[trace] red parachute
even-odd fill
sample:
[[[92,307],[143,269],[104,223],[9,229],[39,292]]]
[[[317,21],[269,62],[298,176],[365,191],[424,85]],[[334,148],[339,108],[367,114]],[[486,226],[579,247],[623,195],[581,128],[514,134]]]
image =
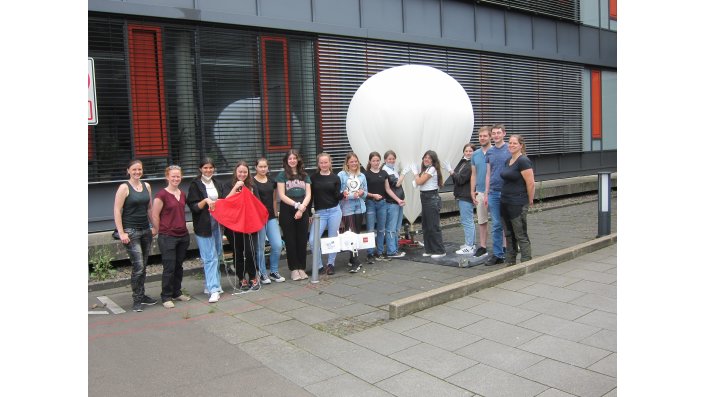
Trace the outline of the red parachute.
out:
[[[217,199],[215,209],[210,213],[220,224],[234,231],[244,233],[252,233],[257,232],[263,228],[267,221],[268,217],[268,211],[264,205],[254,195],[249,189],[244,188],[240,193],[224,199]]]

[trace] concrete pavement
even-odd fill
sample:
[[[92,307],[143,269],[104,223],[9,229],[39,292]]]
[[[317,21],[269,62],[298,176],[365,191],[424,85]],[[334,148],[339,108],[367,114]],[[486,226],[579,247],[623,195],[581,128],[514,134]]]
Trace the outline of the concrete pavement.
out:
[[[226,293],[218,304],[208,304],[201,277],[186,276],[183,287],[195,298],[168,311],[158,304],[138,314],[129,311],[131,300],[129,286],[88,293],[89,307],[97,302],[97,296],[105,296],[129,312],[125,314],[89,315],[89,394],[99,396],[119,395],[198,395],[221,393],[228,395],[312,395],[323,396],[366,395],[553,396],[566,395],[589,396],[616,395],[616,244],[592,253],[517,278],[396,320],[389,320],[388,306],[390,302],[492,272],[504,266],[463,268],[420,262],[412,253],[408,259],[379,262],[367,267],[365,273],[348,274],[343,255],[336,261],[337,275],[322,276],[320,284],[293,281],[265,286],[259,291],[233,296]],[[593,240],[597,229],[596,202],[529,214],[529,226],[535,258]],[[456,249],[463,232],[458,226],[443,229],[448,252]],[[158,282],[147,283],[147,294],[158,298],[160,286]],[[612,232],[616,232],[616,199],[613,199]],[[227,278],[222,286],[231,293]]]

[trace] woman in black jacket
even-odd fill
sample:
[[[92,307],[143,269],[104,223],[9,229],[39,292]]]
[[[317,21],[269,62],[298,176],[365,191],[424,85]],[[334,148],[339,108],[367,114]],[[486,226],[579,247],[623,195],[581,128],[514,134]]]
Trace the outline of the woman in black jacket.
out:
[[[215,208],[216,200],[224,197],[223,186],[213,179],[215,168],[213,160],[207,156],[201,162],[199,168],[201,175],[191,182],[187,198],[187,203],[192,214],[193,227],[199,249],[199,253],[203,264],[205,276],[205,293],[210,296],[208,301],[213,303],[218,301],[223,292],[220,281],[221,277],[219,265],[219,258],[223,255],[221,225],[212,217],[209,211]]]
[[[475,252],[475,230],[473,210],[473,201],[471,195],[470,183],[471,173],[471,160],[474,149],[474,144],[468,143],[463,146],[463,158],[461,158],[455,169],[449,171],[454,184],[454,196],[458,203],[460,215],[460,222],[464,230],[464,243],[456,253],[457,254],[473,255]]]

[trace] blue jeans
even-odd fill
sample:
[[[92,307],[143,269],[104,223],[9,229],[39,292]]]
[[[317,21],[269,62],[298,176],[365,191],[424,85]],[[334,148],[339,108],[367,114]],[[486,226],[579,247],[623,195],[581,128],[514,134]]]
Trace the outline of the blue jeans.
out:
[[[492,222],[491,232],[492,240],[493,255],[504,260],[505,255],[504,246],[502,220],[500,208],[501,192],[491,191],[488,197],[488,206]]]
[[[280,256],[281,256],[282,243],[280,227],[277,218],[273,218],[268,220],[264,227],[258,232],[258,245],[257,264],[261,275],[267,275],[267,273],[264,251],[265,245],[265,235],[270,244],[270,273],[278,273]]]
[[[400,209],[403,209],[398,204],[394,203],[387,203],[386,228],[386,235],[387,255],[392,255],[397,253],[398,249],[398,222],[400,214]]]
[[[125,233],[127,233],[130,240],[129,243],[124,245],[128,255],[132,264],[131,284],[133,303],[142,302],[144,295],[144,285],[146,274],[145,270],[153,238],[150,228],[144,229],[124,228]]]
[[[469,247],[475,244],[475,228],[473,210],[473,203],[468,201],[458,200],[458,204],[460,215],[460,222],[464,229],[465,245]]]
[[[219,260],[223,253],[222,242],[222,237],[219,223],[211,216],[211,237],[203,237],[195,235],[201,259],[203,263],[205,278],[205,289],[211,293],[218,292],[223,292],[220,282],[221,276],[219,265]]]
[[[333,237],[338,236],[338,233],[342,217],[342,212],[340,207],[338,204],[336,207],[320,210],[316,210],[316,214],[319,215],[319,239],[325,230],[328,230],[328,237]],[[334,265],[337,253],[333,252],[333,253],[328,254],[327,263],[329,265]],[[310,231],[309,238],[310,247],[313,249],[314,245],[314,228],[312,224]],[[319,266],[323,266],[322,257],[319,244],[319,249],[317,253]]]
[[[375,242],[377,254],[380,255],[383,253],[384,247],[385,232],[387,212],[387,204],[385,200],[381,200],[377,201],[373,200],[366,200],[366,214],[367,232],[376,232]],[[372,255],[375,253],[375,249],[371,248],[367,250],[368,255]]]

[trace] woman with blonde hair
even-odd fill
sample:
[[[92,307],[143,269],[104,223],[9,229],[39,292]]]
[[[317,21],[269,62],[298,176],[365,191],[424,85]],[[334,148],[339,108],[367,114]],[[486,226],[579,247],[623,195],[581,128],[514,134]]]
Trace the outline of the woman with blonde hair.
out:
[[[332,162],[331,157],[328,153],[322,152],[317,157],[317,172],[311,176],[311,186],[313,202],[313,208],[319,217],[319,236],[314,235],[312,226],[309,241],[310,246],[314,247],[314,238],[319,237],[327,230],[327,237],[338,237],[338,231],[342,217],[342,213],[339,202],[342,197],[341,188],[341,181],[332,171]],[[324,268],[322,260],[322,255],[320,251],[312,254],[318,256],[318,264],[322,267],[318,270],[332,276],[335,272],[335,260],[337,255],[335,252],[328,254],[327,263]]]
[[[182,293],[181,289],[183,276],[183,264],[190,241],[189,233],[185,222],[186,194],[179,189],[182,178],[182,171],[180,166],[176,165],[166,167],[165,174],[168,183],[167,187],[158,192],[154,200],[152,217],[154,221],[155,233],[158,233],[158,243],[163,264],[161,298],[165,308],[170,309],[175,307],[174,300],[189,301],[190,297]]]
[[[338,174],[341,184],[340,191],[342,195],[340,203],[342,214],[342,224],[344,229],[349,230],[355,233],[360,233],[362,226],[363,217],[366,213],[365,200],[367,196],[367,182],[365,176],[361,171],[359,159],[355,153],[349,152],[346,156],[342,169]],[[359,257],[354,252],[350,251],[350,256],[348,262],[349,266],[351,266],[350,273],[357,273],[362,267]]]

